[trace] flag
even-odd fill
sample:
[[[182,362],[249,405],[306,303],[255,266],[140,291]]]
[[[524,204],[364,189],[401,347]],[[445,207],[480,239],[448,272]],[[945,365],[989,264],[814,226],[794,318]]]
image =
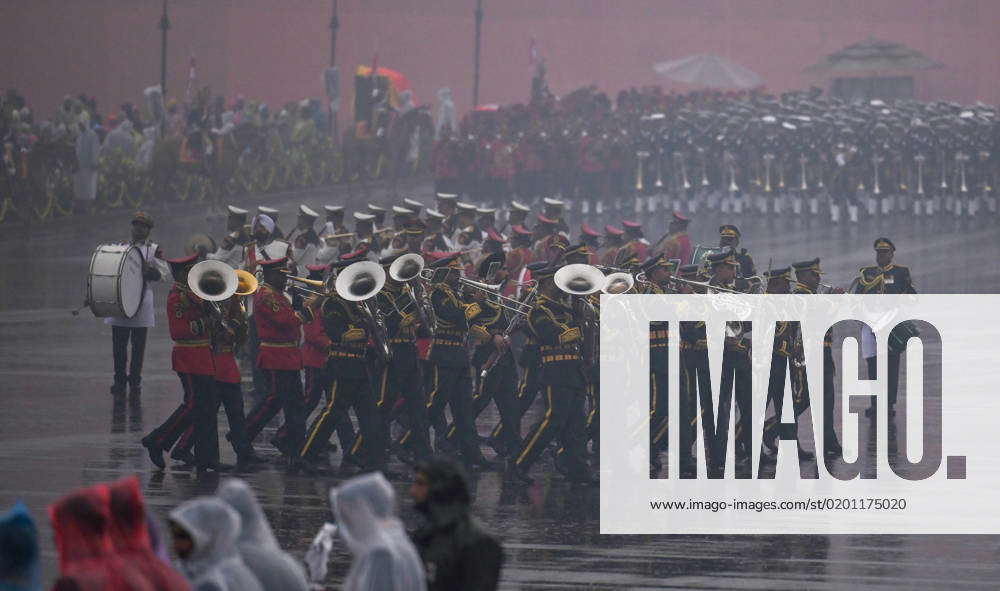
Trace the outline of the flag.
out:
[[[534,37],[531,36],[529,46],[529,64],[536,64],[538,61],[538,49]]]

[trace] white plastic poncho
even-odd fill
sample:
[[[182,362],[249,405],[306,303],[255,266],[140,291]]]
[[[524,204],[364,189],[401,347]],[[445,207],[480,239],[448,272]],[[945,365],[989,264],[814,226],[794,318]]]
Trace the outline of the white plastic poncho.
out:
[[[395,494],[390,484],[379,471],[352,478],[330,492],[331,506],[341,535],[354,558],[343,586],[344,591],[426,591],[426,582],[424,568],[417,552],[396,515]]]
[[[290,555],[280,548],[256,497],[245,481],[238,479],[230,479],[223,483],[216,494],[240,514],[242,527],[238,542],[239,551],[248,567],[257,578],[265,591],[306,591],[308,587],[303,566]]]
[[[441,131],[445,124],[449,125],[453,133],[457,131],[457,125],[455,111],[455,106],[451,96],[451,92],[449,88],[440,88],[438,92],[439,105],[435,130],[435,139],[440,139],[441,135]]]
[[[182,562],[180,569],[192,584],[193,591],[263,591],[261,584],[245,564],[236,546],[241,530],[241,521],[238,513],[222,500],[214,497],[199,497],[184,503],[170,513],[170,519],[179,525],[190,534],[194,542],[194,548],[190,556]]]

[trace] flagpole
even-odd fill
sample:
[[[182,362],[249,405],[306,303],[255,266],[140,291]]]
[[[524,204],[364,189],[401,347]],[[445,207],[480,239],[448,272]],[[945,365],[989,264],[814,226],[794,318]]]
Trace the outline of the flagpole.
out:
[[[477,7],[475,13],[475,38],[474,61],[473,101],[473,107],[479,104],[480,57],[481,37],[481,29],[483,17],[482,0],[477,0]]]
[[[167,13],[167,0],[162,0],[162,14],[159,23],[159,28],[161,31],[161,70],[160,75],[161,89],[165,102],[167,97],[166,74],[167,52],[167,38],[170,25]]]

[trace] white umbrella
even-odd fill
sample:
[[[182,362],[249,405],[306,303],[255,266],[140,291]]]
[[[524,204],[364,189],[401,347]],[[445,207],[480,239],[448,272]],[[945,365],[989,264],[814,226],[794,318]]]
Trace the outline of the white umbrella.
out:
[[[673,80],[693,85],[716,88],[751,88],[761,85],[762,81],[757,74],[741,65],[724,58],[710,54],[701,54],[656,64],[652,67],[657,73]]]

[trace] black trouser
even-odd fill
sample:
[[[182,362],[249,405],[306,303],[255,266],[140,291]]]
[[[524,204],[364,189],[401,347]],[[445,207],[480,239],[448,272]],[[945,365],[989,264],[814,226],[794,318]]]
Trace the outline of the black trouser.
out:
[[[785,378],[790,359],[775,351],[772,356],[768,387],[768,397],[772,402],[775,414],[764,421],[762,445],[773,449],[777,448],[780,433],[778,429],[783,409]],[[805,381],[805,375],[801,368],[792,367],[790,374],[794,419],[792,423],[792,434],[797,434],[797,418],[809,409],[808,386]]]
[[[680,401],[680,467],[682,472],[691,472],[695,470],[695,466],[693,450],[697,440],[697,429],[699,413],[699,399],[701,408],[708,409],[707,416],[702,416],[703,428],[710,424],[714,432],[714,418],[709,361],[707,351],[682,348],[680,352],[680,386],[679,391]],[[713,450],[707,437],[704,440],[705,452],[710,461]]]
[[[337,430],[345,459],[349,455],[359,457],[363,455],[369,464],[377,466],[385,463],[385,448],[380,426],[376,404],[367,374],[362,374],[355,376],[337,376],[330,382],[328,400],[326,405],[309,427],[306,439],[299,452],[300,456],[312,460],[316,460],[339,423],[348,416],[349,409],[353,408],[359,424],[360,434],[352,441],[346,440],[344,432]]]
[[[520,444],[520,410],[515,390],[517,380],[516,369],[511,359],[509,362],[502,361],[495,365],[485,378],[478,381],[477,389],[472,399],[473,425],[482,412],[489,404],[491,400],[495,403],[499,414],[499,420],[491,434],[501,445],[511,452],[518,448]]]
[[[592,442],[592,447],[591,451],[596,454],[599,450],[600,442],[600,391],[599,364],[596,364],[588,374],[587,395],[589,408],[586,420],[586,429],[587,439]]]
[[[112,338],[114,362],[114,381],[116,385],[124,385],[127,379],[134,386],[138,386],[141,382],[141,376],[148,329],[144,327],[134,327],[112,326]],[[132,346],[130,363],[128,357],[128,346],[130,339]],[[128,372],[126,375],[126,366],[128,366]]]
[[[169,450],[189,427],[193,427],[192,437],[195,457],[199,466],[216,461],[218,454],[218,444],[216,423],[217,407],[213,376],[177,372],[182,384],[183,392],[183,402],[170,416],[167,420],[145,438],[164,451]]]
[[[824,347],[824,377],[823,384],[824,406],[824,453],[829,449],[839,450],[840,446],[839,441],[833,426],[834,424],[835,391],[834,386],[834,375],[836,370],[833,358],[832,349],[828,347]],[[806,392],[808,392],[807,386],[803,386]]]
[[[266,397],[266,393],[269,392],[269,382],[264,370],[258,367],[256,361],[259,350],[260,342],[259,336],[257,332],[256,323],[251,316],[249,324],[247,343],[247,352],[251,365],[251,372],[253,387],[253,398],[256,403],[260,404]]]
[[[447,437],[448,427],[444,414],[445,406],[449,407],[455,427],[461,453],[468,458],[477,460],[481,455],[478,438],[471,412],[471,383],[470,368],[466,366],[447,366],[432,364],[431,388],[427,401],[428,419],[435,432],[436,447]]]
[[[735,422],[735,453],[738,461],[749,459],[752,436],[752,381],[750,357],[748,351],[726,350],[723,355],[722,374],[719,399],[718,420],[724,428],[719,429],[717,424],[715,446],[712,456],[714,466],[718,469],[724,468],[728,441],[728,430],[730,410],[735,397],[737,414]]]
[[[587,472],[587,467],[583,457],[585,443],[584,436],[586,420],[584,413],[585,392],[579,387],[542,383],[547,405],[547,409],[541,420],[530,429],[516,460],[518,466],[527,471],[552,441],[558,441],[563,451],[561,457],[570,475],[579,475]]]
[[[262,369],[268,386],[267,395],[247,416],[246,429],[247,442],[252,442],[261,431],[279,411],[283,411],[287,434],[279,449],[285,456],[296,457],[304,439],[305,421],[301,378],[298,370],[286,370]]]
[[[217,417],[219,405],[224,408],[229,426],[229,432],[227,436],[238,458],[244,457],[250,450],[250,445],[246,438],[244,406],[243,397],[240,384],[215,381],[216,404],[213,414],[213,430],[217,432]],[[192,425],[184,434],[175,448],[174,454],[188,452],[194,442],[194,430]],[[215,454],[218,460],[218,446],[216,445]]]
[[[305,367],[304,371],[305,381],[303,392],[303,406],[302,413],[304,424],[309,424],[308,419],[323,397],[328,395],[330,378],[325,368]],[[348,417],[345,414],[335,427],[342,441],[353,442],[354,437],[353,428]],[[279,428],[274,439],[276,446],[280,448],[284,447],[288,434],[288,427],[283,423]]]
[[[427,415],[426,397],[424,393],[424,383],[417,364],[401,364],[391,362],[384,371],[385,388],[387,392],[380,408],[383,416],[390,417],[383,421],[387,436],[393,416],[390,409],[384,408],[388,400],[402,400],[398,418],[405,428],[405,433],[400,439],[399,443],[414,451],[418,459],[428,458],[432,453],[429,441],[429,423]]]
[[[667,450],[669,419],[668,421],[669,403],[669,378],[667,372],[655,371],[649,374],[650,390],[649,429],[650,458],[655,464],[658,453]]]
[[[899,370],[901,354],[890,351],[888,353],[887,384],[888,396],[888,404],[890,408],[896,403],[898,391]],[[877,357],[870,357],[865,359],[867,368],[868,377],[871,381],[877,379]]]
[[[530,409],[538,395],[541,387],[538,377],[540,366],[536,364],[530,365],[524,367],[518,387],[517,394],[519,417],[517,424],[520,431],[520,422],[526,412]]]

